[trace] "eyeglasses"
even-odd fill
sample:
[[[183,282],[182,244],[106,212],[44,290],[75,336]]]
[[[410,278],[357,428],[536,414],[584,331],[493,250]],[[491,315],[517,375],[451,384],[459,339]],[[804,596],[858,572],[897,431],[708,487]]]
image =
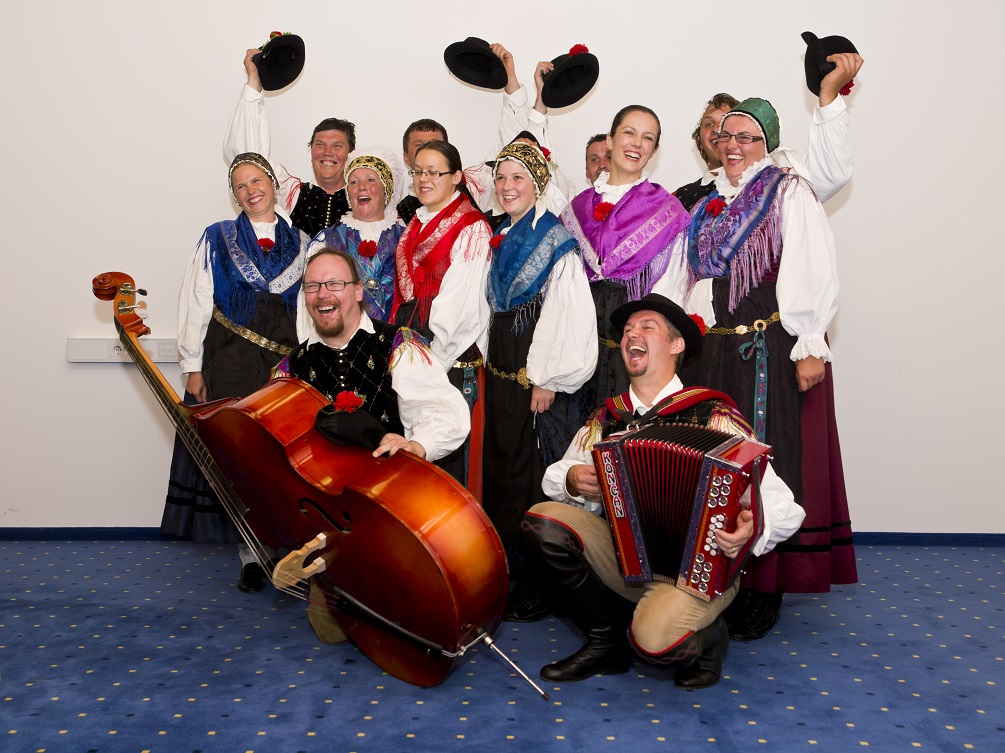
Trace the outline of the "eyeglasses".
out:
[[[356,284],[352,281],[334,280],[328,280],[323,282],[304,282],[302,286],[304,292],[312,294],[318,293],[323,285],[329,292],[340,292],[348,285]]]
[[[724,131],[720,131],[718,135],[713,139],[713,143],[717,145],[721,143],[728,143],[731,139],[735,139],[738,144],[747,145],[756,142],[764,141],[764,138],[759,136],[753,136],[747,133],[733,134]]]
[[[409,170],[408,173],[411,177],[420,177],[424,176],[432,179],[436,179],[443,176],[453,174],[449,171],[416,170]]]

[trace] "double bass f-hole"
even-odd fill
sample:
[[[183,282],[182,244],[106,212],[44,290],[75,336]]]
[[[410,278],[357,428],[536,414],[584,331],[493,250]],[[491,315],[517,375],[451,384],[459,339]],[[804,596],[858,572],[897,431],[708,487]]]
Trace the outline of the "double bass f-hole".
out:
[[[341,514],[344,524],[335,520],[313,500],[309,498],[300,498],[298,505],[301,515],[308,516],[308,510],[304,507],[308,505],[337,531],[343,534],[348,534],[352,532],[352,524],[351,517],[347,511],[343,510]]]

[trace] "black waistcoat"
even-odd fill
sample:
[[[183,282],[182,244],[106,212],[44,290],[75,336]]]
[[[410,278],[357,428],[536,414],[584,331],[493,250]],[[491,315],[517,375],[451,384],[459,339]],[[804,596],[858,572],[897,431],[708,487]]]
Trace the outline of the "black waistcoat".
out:
[[[711,193],[715,186],[715,182],[711,181],[703,186],[701,177],[698,180],[680,187],[673,192],[674,196],[678,199],[687,211],[690,212],[694,205]]]
[[[289,356],[289,374],[310,384],[333,402],[340,391],[354,391],[364,399],[363,408],[381,423],[389,432],[402,434],[403,430],[398,411],[397,397],[392,387],[391,374],[388,368],[391,359],[394,338],[400,328],[373,320],[374,334],[359,329],[343,350],[331,348],[321,343],[315,343],[309,347],[302,345]]]
[[[349,211],[349,205],[345,188],[339,190],[330,195],[318,186],[307,183],[303,183],[296,203],[290,215],[293,226],[299,229],[312,238],[319,232],[340,222],[343,215]]]

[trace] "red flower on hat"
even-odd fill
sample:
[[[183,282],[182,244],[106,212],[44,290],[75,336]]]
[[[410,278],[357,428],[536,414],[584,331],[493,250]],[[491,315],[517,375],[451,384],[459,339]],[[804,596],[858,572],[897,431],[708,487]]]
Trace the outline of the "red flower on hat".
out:
[[[490,238],[489,242],[490,246],[494,249],[498,249],[502,242],[504,237],[502,234],[496,234]]]
[[[727,203],[722,199],[717,197],[709,201],[706,207],[706,212],[715,218],[727,207]]]
[[[593,212],[594,219],[600,222],[604,222],[613,208],[614,208],[614,204],[607,202],[602,202],[596,206]]]
[[[353,391],[341,391],[336,397],[334,403],[335,412],[341,412],[352,413],[361,407],[364,401],[362,396]]]
[[[272,31],[269,36],[270,40],[279,36],[283,36],[283,32],[277,31]]]
[[[374,256],[377,251],[377,245],[375,241],[371,240],[365,240],[360,243],[357,250],[359,256],[369,258]]]
[[[588,53],[589,51],[588,47],[582,44],[575,44],[569,51],[569,55],[572,56],[584,53]]]
[[[550,162],[551,160],[551,150],[548,149],[542,146],[540,150],[547,161]]]
[[[697,325],[702,336],[706,335],[706,325],[702,317],[697,314],[693,313],[688,315],[695,323]]]
[[[267,238],[258,239],[258,244],[263,252],[268,253],[275,245],[273,240]]]
[[[854,85],[854,80],[852,79],[839,90],[839,93],[844,96],[849,96],[851,89]]]

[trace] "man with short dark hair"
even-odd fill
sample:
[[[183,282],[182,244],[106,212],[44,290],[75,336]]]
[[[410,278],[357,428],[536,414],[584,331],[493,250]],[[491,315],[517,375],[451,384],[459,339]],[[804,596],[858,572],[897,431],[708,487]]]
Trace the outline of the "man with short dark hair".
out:
[[[587,143],[585,156],[586,160],[586,177],[589,184],[593,186],[601,173],[609,170],[611,152],[606,142],[607,134],[600,133],[590,137]]]
[[[552,682],[578,681],[596,674],[624,673],[630,668],[630,646],[647,662],[676,670],[675,684],[688,690],[709,687],[718,681],[729,638],[721,613],[738,590],[738,582],[710,603],[662,581],[626,585],[620,572],[614,542],[608,523],[601,516],[601,489],[591,452],[594,441],[625,429],[629,422],[686,423],[752,438],[751,429],[728,396],[698,387],[685,390],[677,374],[679,360],[700,353],[702,333],[697,325],[680,307],[661,295],[651,294],[615,309],[610,320],[623,333],[620,347],[631,382],[629,391],[608,401],[578,433],[562,460],[549,467],[543,483],[544,492],[554,501],[534,505],[521,523],[526,549],[540,581],[552,598],[585,633],[586,643],[575,654],[541,669],[541,677]],[[788,488],[768,466],[760,485],[764,530],[751,551],[759,556],[796,531],[804,516]],[[753,517],[749,511],[740,514],[734,532],[716,531],[715,542],[726,557],[734,557],[753,536]]]
[[[416,154],[423,145],[432,141],[440,141],[449,142],[447,132],[444,126],[431,118],[422,118],[410,124],[405,130],[402,141],[403,149],[403,159],[407,169],[411,171]],[[398,214],[402,222],[406,225],[410,222],[421,205],[414,193],[413,183],[408,180],[406,193],[396,206]]]
[[[338,223],[350,209],[345,187],[344,171],[349,155],[356,147],[355,125],[347,120],[328,117],[316,126],[308,144],[316,184],[304,182],[292,175],[276,161],[271,162],[277,166],[280,189],[278,205],[289,215],[293,225],[312,238],[319,232]],[[228,160],[242,152],[257,152],[270,160],[271,137],[258,69],[253,59],[261,50],[249,48],[244,59],[247,81],[225,138],[224,153]]]

